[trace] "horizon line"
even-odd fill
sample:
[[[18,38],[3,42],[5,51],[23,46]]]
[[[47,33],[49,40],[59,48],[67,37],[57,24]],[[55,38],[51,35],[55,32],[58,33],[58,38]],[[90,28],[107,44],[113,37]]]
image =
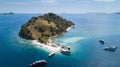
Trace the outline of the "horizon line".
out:
[[[112,13],[120,13],[120,12],[90,12],[78,13],[66,13],[62,12],[64,13],[51,12],[47,12],[35,13],[25,13],[27,12],[23,13],[13,12],[11,13],[17,14],[42,14],[49,13],[62,14],[83,14],[96,13],[109,13],[107,14]],[[5,13],[9,13],[11,12],[0,12],[0,14]]]

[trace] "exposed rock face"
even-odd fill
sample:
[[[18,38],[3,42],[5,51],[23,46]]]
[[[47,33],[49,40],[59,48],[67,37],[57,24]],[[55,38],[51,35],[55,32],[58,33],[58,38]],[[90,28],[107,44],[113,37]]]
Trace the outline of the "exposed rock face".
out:
[[[28,22],[23,25],[22,26],[20,31],[19,34],[20,37],[25,39],[32,40],[38,40],[43,43],[46,43],[49,37],[61,34],[61,33],[66,32],[66,29],[71,26],[75,24],[74,23],[65,19],[62,18],[62,17],[55,15],[57,14],[51,13],[46,13],[48,14],[44,14],[44,16],[32,17]]]

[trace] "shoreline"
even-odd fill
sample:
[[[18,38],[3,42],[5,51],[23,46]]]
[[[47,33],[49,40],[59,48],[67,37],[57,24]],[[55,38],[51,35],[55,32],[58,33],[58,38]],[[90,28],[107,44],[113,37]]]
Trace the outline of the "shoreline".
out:
[[[37,40],[32,40],[32,43],[46,49],[50,51],[51,52],[60,52],[61,48],[62,50],[61,46],[56,44],[51,41],[59,35],[54,35],[56,36],[51,36],[48,40],[48,42],[46,44],[42,43]],[[73,24],[72,26],[67,28],[66,31],[66,32],[70,30],[72,27],[73,29]]]
[[[68,31],[75,26],[73,25],[69,27],[65,30]]]
[[[32,40],[32,43],[46,49],[50,51],[51,52],[59,52],[61,48],[61,47],[53,43],[46,43],[48,44],[41,43],[36,40]]]

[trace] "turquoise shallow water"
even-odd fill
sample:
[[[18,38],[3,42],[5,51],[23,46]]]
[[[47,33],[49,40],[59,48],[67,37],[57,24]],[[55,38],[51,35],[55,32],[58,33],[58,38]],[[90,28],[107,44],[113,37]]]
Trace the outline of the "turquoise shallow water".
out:
[[[45,66],[48,67],[120,67],[120,24],[120,15],[114,14],[61,14],[59,15],[67,19],[72,20],[75,24],[75,28],[74,28],[62,35],[54,39],[54,42],[58,44],[65,45],[67,45],[71,47],[71,54],[72,55],[68,56],[61,54],[55,54],[53,57],[49,58],[48,57],[49,52],[41,48],[36,47],[38,46],[33,46],[30,41],[22,40],[23,39],[19,38],[18,33],[21,26],[22,25],[29,20],[32,16],[37,16],[41,14],[17,14],[13,15],[0,15],[0,67],[29,67],[29,64],[36,60],[42,59],[46,59],[48,62],[49,63]],[[112,45],[110,44],[114,44],[118,46],[118,49],[114,52],[104,51],[103,48],[107,45]],[[98,41],[99,39],[103,39],[105,40],[107,44],[105,45],[101,45]]]

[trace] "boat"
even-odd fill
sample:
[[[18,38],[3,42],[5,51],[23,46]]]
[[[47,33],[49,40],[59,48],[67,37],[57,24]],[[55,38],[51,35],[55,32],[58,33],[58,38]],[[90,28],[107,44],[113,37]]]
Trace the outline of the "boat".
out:
[[[44,65],[48,64],[47,63],[47,61],[45,60],[40,60],[36,61],[29,65],[32,67]]]
[[[117,48],[117,46],[108,46],[104,48],[104,50],[113,51],[115,51]]]
[[[55,53],[56,52],[51,52],[48,56],[50,57],[54,55]]]
[[[70,55],[70,47],[68,46],[61,46],[61,50],[60,50],[62,54]]]
[[[61,53],[68,55],[70,55],[70,50],[62,49],[61,48]]]
[[[103,40],[99,40],[100,43],[103,44],[106,42]]]
[[[61,46],[62,49],[70,50],[70,47],[68,46]]]

